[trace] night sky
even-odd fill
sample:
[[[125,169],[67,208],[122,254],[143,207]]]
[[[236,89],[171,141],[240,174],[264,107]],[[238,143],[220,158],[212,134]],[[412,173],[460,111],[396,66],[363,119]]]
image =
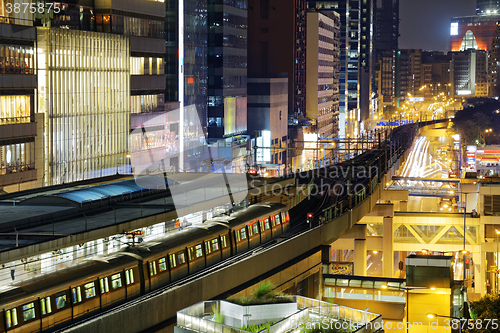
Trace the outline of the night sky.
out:
[[[449,51],[450,46],[449,41],[451,17],[462,16],[475,15],[476,0],[400,0],[400,28],[399,49],[418,49],[434,51]]]

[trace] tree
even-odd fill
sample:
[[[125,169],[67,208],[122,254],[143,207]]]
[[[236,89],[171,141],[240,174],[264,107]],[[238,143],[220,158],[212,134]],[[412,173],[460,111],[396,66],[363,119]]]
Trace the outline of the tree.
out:
[[[489,333],[498,332],[500,328],[500,296],[497,294],[487,294],[477,301],[475,302],[471,302],[470,305],[471,318],[474,319],[476,324],[482,323],[482,328],[479,328],[479,325],[475,325],[474,329],[467,329],[466,332],[471,333]],[[498,319],[495,321],[499,326],[492,325],[493,323],[490,319]],[[487,320],[490,320],[487,329],[486,327]]]
[[[465,108],[457,112],[453,121],[455,129],[459,130],[461,134],[469,143],[473,144],[477,141],[483,143],[485,130],[491,128],[500,128],[500,106],[500,102],[496,100],[486,100],[469,107]],[[496,141],[495,137],[490,134],[487,138],[490,144]]]

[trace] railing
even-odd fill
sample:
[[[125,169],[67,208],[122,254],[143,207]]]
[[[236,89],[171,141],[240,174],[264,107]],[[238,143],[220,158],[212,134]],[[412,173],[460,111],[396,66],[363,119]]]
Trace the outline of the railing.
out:
[[[301,189],[297,194],[293,196],[288,199],[288,209],[290,209],[296,206],[309,196],[314,186],[314,179],[313,177],[305,189]]]
[[[16,124],[23,123],[27,123],[31,122],[31,117],[29,116],[25,117],[14,117],[4,118],[0,118],[0,125]]]
[[[287,317],[272,325],[267,329],[261,331],[258,333],[284,333],[296,328],[295,326],[302,320],[310,319],[310,314],[314,314],[315,320],[317,320],[317,316],[329,317],[346,321],[353,325],[357,329],[353,332],[374,332],[377,330],[366,328],[382,327],[381,322],[382,318],[381,315],[326,302],[301,296],[294,296],[297,307],[297,312]],[[177,325],[187,330],[203,333],[248,333],[248,331],[216,322],[211,319],[213,315],[213,308],[220,309],[220,301],[203,301],[177,312]]]
[[[220,309],[220,301],[202,301],[177,312],[177,326],[181,327],[190,331],[208,333],[249,333],[247,331],[210,320],[204,318],[213,315],[212,306],[215,306]]]

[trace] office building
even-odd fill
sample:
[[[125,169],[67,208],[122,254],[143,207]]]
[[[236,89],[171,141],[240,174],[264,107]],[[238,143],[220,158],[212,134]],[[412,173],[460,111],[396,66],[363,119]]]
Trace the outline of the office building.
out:
[[[44,185],[59,184],[120,173],[129,173],[129,153],[130,113],[164,112],[165,81],[164,77],[163,58],[165,52],[164,31],[164,4],[154,1],[143,0],[131,2],[119,0],[82,3],[77,6],[63,3],[58,6],[60,12],[36,22],[42,25],[37,28],[38,58],[38,113],[43,115],[44,136],[42,145],[44,157]]]
[[[488,66],[490,75],[489,76],[489,97],[494,97],[500,95],[499,79],[500,49],[500,25],[497,25],[494,37],[492,43],[491,51],[489,53],[489,61]]]
[[[467,96],[484,97],[488,96],[488,52],[481,50],[466,50],[468,51],[452,52],[454,72],[454,87],[456,96]]]
[[[391,112],[393,106],[396,106],[396,85],[397,77],[396,71],[397,65],[396,60],[397,54],[397,50],[388,50],[384,51],[378,51],[377,56],[375,81],[376,93],[378,97],[378,110],[384,113],[383,117],[387,119]]]
[[[289,87],[288,91],[289,99],[288,115],[297,122],[305,119],[306,99],[306,4],[304,0],[280,0],[272,1],[248,0],[248,73],[258,75],[264,74],[287,73]]]
[[[489,15],[469,16],[452,18],[450,32],[450,50],[456,52],[471,49],[490,51],[497,24],[500,19],[500,11],[499,14]]]
[[[238,135],[245,134],[247,130],[246,124],[247,118],[247,6],[246,1],[235,1],[229,4],[219,0],[208,0],[208,125],[207,132],[209,140],[213,141]]]
[[[375,24],[375,30],[374,47],[376,51],[389,51],[396,50],[400,47],[398,46],[399,28],[399,0],[378,0],[377,2]]]
[[[248,78],[248,132],[257,139],[258,146],[263,147],[270,148],[257,150],[257,162],[265,174],[280,176],[289,166],[287,147],[288,125],[287,109],[288,111],[288,79],[285,74],[278,75],[267,74],[263,75],[250,75]]]
[[[421,86],[421,59],[422,51],[415,49],[407,49],[403,50],[400,50],[400,95],[401,101],[404,101],[406,97],[414,96],[418,93]]]
[[[35,113],[36,67],[36,30],[33,26],[33,15],[29,13],[7,13],[3,7],[0,22],[0,36],[1,40],[0,47],[0,193],[17,191],[38,186],[43,176],[43,158],[37,144],[44,128],[37,128],[41,118]]]
[[[179,155],[178,167],[181,171],[195,168],[203,157],[203,147],[200,143],[200,138],[206,131],[207,118],[208,68],[207,61],[208,23],[207,1],[189,0],[165,0],[165,9],[161,12],[165,14],[165,31],[166,47],[165,64],[166,88],[165,93],[167,102],[178,102],[182,111],[179,115],[178,135],[182,154]],[[188,133],[197,133],[192,136]]]
[[[307,0],[308,8],[315,9],[320,12],[336,11],[340,15],[341,29],[341,41],[339,89],[339,136],[343,137],[356,135],[362,129],[361,122],[369,118],[371,105],[370,100],[372,96],[372,77],[374,76],[373,55],[374,11],[374,1],[345,0],[329,1]]]
[[[447,96],[454,96],[453,75],[454,68],[451,53],[446,54],[442,52],[422,52],[422,63],[420,95],[429,98],[443,93]]]
[[[339,56],[340,50],[340,17],[338,13],[334,12],[329,12],[329,17],[321,13],[314,11],[307,12],[307,65],[306,112],[307,116],[316,126],[311,127],[312,132],[317,134],[318,138],[331,138],[338,137],[338,108],[339,102],[338,98],[339,91],[338,84],[339,80],[340,60]]]

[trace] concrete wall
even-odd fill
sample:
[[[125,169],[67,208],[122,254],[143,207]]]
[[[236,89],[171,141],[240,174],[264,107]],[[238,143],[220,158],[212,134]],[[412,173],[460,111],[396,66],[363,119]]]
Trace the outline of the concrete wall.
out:
[[[277,321],[287,317],[297,312],[297,303],[269,304],[249,306],[243,306],[225,301],[221,301],[220,306],[220,312],[224,317],[224,324],[234,327],[238,327],[254,325],[259,325],[264,323]],[[244,317],[250,315],[246,321]]]

